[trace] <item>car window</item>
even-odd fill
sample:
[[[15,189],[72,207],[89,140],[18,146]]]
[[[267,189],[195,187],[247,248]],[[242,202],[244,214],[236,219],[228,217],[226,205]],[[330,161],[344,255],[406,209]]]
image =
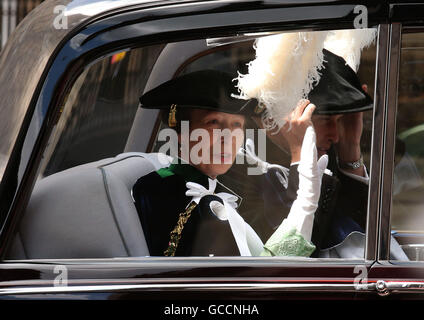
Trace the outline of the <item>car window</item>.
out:
[[[330,78],[308,97],[316,106],[317,112],[312,115],[318,157],[328,154],[327,170],[321,169],[322,180],[311,194],[307,181],[314,180],[294,156],[302,145],[304,132],[298,142],[290,142],[292,131],[285,129],[287,135],[279,134],[281,123],[267,129],[269,122],[258,95],[239,106],[242,97],[232,93],[229,97],[237,100],[228,110],[216,111],[213,103],[220,101],[225,77],[229,76],[232,90],[238,76],[252,73],[252,61],[258,58],[259,39],[242,38],[201,39],[134,48],[109,54],[88,66],[71,86],[43,157],[38,178],[15,240],[9,252],[9,258],[19,259],[60,258],[97,258],[170,255],[215,256],[253,255],[258,256],[292,255],[310,259],[323,258],[363,259],[367,213],[376,51],[375,43],[370,42],[362,51],[357,65],[348,65],[349,56],[343,58],[328,49],[322,61],[338,64],[334,70],[328,65],[317,70],[319,75],[328,72]],[[229,128],[240,135],[231,136],[230,150],[219,153],[220,161],[228,166],[213,167],[201,157],[206,151],[200,142],[208,140],[203,131],[188,131],[188,136],[184,136],[184,123],[193,128],[212,130]],[[306,205],[296,199],[312,200],[310,215],[296,218],[292,228],[281,233],[281,228],[294,203]],[[185,142],[201,161],[183,158]],[[295,73],[285,76],[283,90],[296,81]],[[296,223],[311,229],[307,238],[296,227]],[[292,53],[307,58],[308,51]],[[250,113],[240,113],[244,107],[252,108]],[[178,103],[170,103],[169,97],[177,99]],[[314,89],[318,86],[316,81],[312,81]]]
[[[56,133],[52,138],[48,146],[41,170],[40,176],[44,177],[78,165],[113,156],[123,151],[138,105],[138,96],[147,80],[151,69],[160,51],[162,46],[154,46],[136,50],[118,52],[94,64],[81,75],[72,88],[64,105],[62,115],[56,127]]]
[[[396,125],[396,146],[391,224],[392,233],[404,249],[411,261],[424,261],[423,251],[424,243],[424,220],[422,216],[424,205],[422,197],[423,188],[424,156],[422,141],[423,124],[424,122],[422,109],[424,86],[424,33],[406,33],[402,34],[399,74],[398,105]]]

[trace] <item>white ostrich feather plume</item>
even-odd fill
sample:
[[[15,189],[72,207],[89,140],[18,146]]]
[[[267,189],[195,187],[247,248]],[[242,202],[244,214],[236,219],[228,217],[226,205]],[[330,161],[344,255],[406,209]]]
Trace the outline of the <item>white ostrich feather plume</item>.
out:
[[[359,67],[361,55],[363,48],[367,47],[373,43],[376,37],[377,31],[376,29],[351,29],[349,30],[341,30],[333,31],[329,32],[324,44],[324,48],[341,57],[345,59],[346,63],[357,73]]]
[[[266,111],[261,115],[266,129],[272,129],[283,126],[286,118],[296,106],[300,99],[306,97],[312,87],[314,82],[319,80],[320,76],[318,70],[324,61],[322,52],[324,41],[328,32],[300,32],[279,34],[258,39],[255,43],[256,58],[248,64],[248,75],[239,74],[237,85],[241,93],[241,98],[256,98],[260,104],[266,105]]]
[[[257,39],[254,46],[256,51],[256,58],[248,64],[248,74],[239,74],[237,84],[242,99],[256,98],[258,102],[266,107],[265,112],[262,113],[262,120],[266,129],[278,129],[282,127],[300,100],[306,98],[313,86],[320,78],[320,70],[323,65],[323,47],[342,57],[351,65],[356,72],[359,65],[361,50],[374,40],[375,32],[372,28],[365,32],[361,29],[359,30],[283,33]]]

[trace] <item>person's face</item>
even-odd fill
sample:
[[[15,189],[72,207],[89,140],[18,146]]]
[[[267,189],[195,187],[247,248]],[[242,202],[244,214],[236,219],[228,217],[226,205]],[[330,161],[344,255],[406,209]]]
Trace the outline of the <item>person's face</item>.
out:
[[[226,173],[231,167],[234,161],[238,151],[242,144],[244,139],[244,134],[245,116],[198,109],[192,109],[189,119],[190,131],[190,141],[188,141],[190,158],[189,162],[198,169],[211,178],[215,178],[219,175]],[[180,140],[182,144],[185,142]]]
[[[338,143],[339,139],[339,132],[338,125],[339,127],[339,122],[343,115],[312,115],[312,121],[316,134],[316,141],[318,153],[318,158],[327,153],[330,148],[332,144]]]

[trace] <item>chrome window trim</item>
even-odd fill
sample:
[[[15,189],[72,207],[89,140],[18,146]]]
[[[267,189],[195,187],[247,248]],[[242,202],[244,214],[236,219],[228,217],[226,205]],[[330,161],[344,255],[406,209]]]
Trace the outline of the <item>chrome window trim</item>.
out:
[[[179,291],[183,290],[188,291],[220,291],[256,291],[260,290],[267,291],[282,291],[287,292],[291,291],[298,292],[305,291],[309,292],[313,291],[338,292],[370,292],[375,291],[375,283],[365,284],[358,290],[355,284],[332,284],[324,283],[320,284],[282,283],[270,283],[264,282],[262,283],[232,283],[216,284],[212,283],[192,284],[153,284],[107,285],[75,286],[30,287],[10,288],[0,289],[0,296],[8,295],[23,294],[75,293],[88,292],[137,291],[137,290],[150,291]],[[420,286],[424,288],[424,283]]]
[[[170,267],[169,262],[172,261],[172,268],[188,267],[193,268],[208,267],[217,263],[221,267],[227,267],[231,266],[240,267],[251,267],[253,262],[259,267],[275,267],[283,265],[296,265],[299,263],[306,267],[313,265],[334,265],[337,263],[342,266],[350,267],[354,267],[358,265],[371,266],[373,262],[367,262],[362,259],[354,258],[318,258],[289,256],[285,257],[281,256],[266,257],[260,256],[216,256],[212,257],[206,256],[169,257],[159,256],[144,256],[142,257],[123,257],[101,258],[80,258],[58,259],[29,259],[19,260],[13,259],[3,260],[0,266],[0,272],[14,267],[28,269],[32,269],[38,265],[42,265],[44,269],[53,269],[56,265],[65,266],[69,268],[76,268],[82,265],[87,266],[95,266],[99,268],[105,268],[114,267],[118,268],[127,267],[132,268],[140,266],[140,263],[147,263],[153,268],[163,269],[165,267]]]
[[[377,42],[375,84],[372,139],[371,152],[370,175],[368,210],[366,232],[365,261],[375,261],[377,258],[378,242],[378,220],[381,204],[382,174],[382,163],[384,136],[384,123],[386,98],[387,74],[387,66],[389,51],[389,24],[380,24],[378,28],[378,38]]]
[[[314,283],[271,283],[267,282],[253,283],[196,283],[176,284],[172,283],[162,284],[148,283],[150,284],[121,284],[87,285],[57,286],[43,287],[31,286],[25,287],[0,289],[0,296],[38,294],[83,293],[120,292],[139,291],[150,292],[159,291],[164,292],[183,291],[202,292],[200,291],[215,292],[232,291],[247,292],[252,291],[256,292],[260,291],[267,292],[318,292],[371,293],[375,292],[383,297],[392,293],[424,293],[424,282],[420,281],[395,281],[373,280],[366,283],[322,283],[318,284]]]
[[[379,232],[378,245],[378,260],[390,260],[391,222],[390,224],[392,197],[392,189],[394,165],[395,142],[396,132],[396,117],[397,107],[398,85],[399,66],[400,58],[401,35],[402,23],[394,23],[390,25],[389,36],[389,50],[387,68],[387,85],[386,106],[384,110],[384,139],[382,161],[382,177],[381,204],[378,225]]]

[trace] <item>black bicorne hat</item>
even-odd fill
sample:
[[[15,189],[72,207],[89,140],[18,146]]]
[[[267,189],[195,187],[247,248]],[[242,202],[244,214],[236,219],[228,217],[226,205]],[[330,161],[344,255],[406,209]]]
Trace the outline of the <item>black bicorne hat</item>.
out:
[[[373,102],[371,98],[362,88],[359,78],[355,72],[346,62],[343,58],[336,55],[324,48],[324,62],[321,77],[318,84],[309,93],[308,98],[316,107],[314,114],[330,115],[357,112],[369,110],[373,108]]]
[[[235,86],[234,76],[225,72],[214,70],[204,70],[186,74],[170,80],[147,92],[140,97],[140,106],[144,108],[155,109],[170,109],[189,108],[204,109],[234,114],[253,115],[258,103],[256,99],[245,100],[235,97],[240,94]]]

